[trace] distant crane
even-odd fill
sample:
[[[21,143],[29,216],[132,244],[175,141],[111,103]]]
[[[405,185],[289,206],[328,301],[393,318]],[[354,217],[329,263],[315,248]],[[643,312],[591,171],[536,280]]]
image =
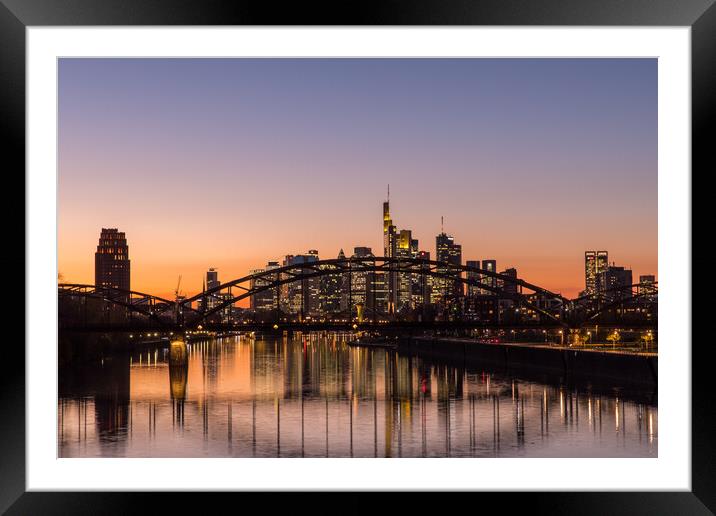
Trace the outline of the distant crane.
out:
[[[181,273],[178,278],[178,282],[175,291],[175,305],[174,309],[175,315],[175,321],[178,325],[180,322],[180,308],[179,302],[181,293],[180,290],[180,286],[182,277]]]
[[[180,296],[180,286],[182,277],[181,273],[178,277],[178,282],[175,291],[175,297],[177,301]]]

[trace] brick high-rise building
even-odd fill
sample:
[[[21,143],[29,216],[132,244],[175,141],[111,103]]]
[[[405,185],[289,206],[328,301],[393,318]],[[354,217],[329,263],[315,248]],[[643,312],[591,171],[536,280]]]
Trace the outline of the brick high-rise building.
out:
[[[130,290],[130,264],[127,241],[124,232],[119,232],[117,228],[102,228],[95,256],[95,285],[99,287],[106,287],[126,290]]]

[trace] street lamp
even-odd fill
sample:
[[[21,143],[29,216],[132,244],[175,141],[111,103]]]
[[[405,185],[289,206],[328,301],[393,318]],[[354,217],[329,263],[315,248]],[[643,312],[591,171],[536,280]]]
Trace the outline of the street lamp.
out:
[[[559,330],[560,337],[561,341],[561,346],[564,346],[564,335],[562,330]]]
[[[620,336],[619,332],[616,328],[613,333],[611,333],[606,339],[611,341],[613,345],[613,350],[614,348],[615,350],[617,341],[619,341],[621,337]]]

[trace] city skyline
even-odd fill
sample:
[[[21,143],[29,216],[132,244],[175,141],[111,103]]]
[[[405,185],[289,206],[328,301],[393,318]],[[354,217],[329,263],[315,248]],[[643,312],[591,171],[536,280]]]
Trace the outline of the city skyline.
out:
[[[118,232],[118,228],[102,228],[95,256],[95,286],[138,291],[130,286],[129,257],[128,247],[124,232]],[[617,266],[616,261],[608,261],[608,251],[585,251],[584,290],[579,291],[578,296],[586,296],[598,291],[621,286],[638,285],[640,289],[647,288],[649,284],[656,282],[656,274],[641,274],[633,276],[631,267]],[[510,277],[518,278],[516,267],[497,267],[497,260],[491,259],[476,260],[462,259],[461,246],[453,237],[445,232],[441,222],[441,232],[436,236],[434,260],[440,263],[451,263],[458,266],[464,265]],[[318,250],[310,249],[305,252],[283,254],[282,259],[268,258],[263,266],[249,270],[243,277],[309,261],[330,260],[336,257],[321,256]],[[217,267],[210,267],[203,272],[201,291],[186,293],[180,288],[182,277],[180,273],[174,295],[183,299],[239,278],[220,278]],[[389,257],[431,260],[431,251],[419,245],[419,240],[413,238],[410,242],[410,254],[396,254],[395,247],[384,249],[384,256]],[[438,302],[448,283],[433,278],[429,283],[429,290],[419,292],[420,302],[413,298],[409,304]],[[396,296],[403,296],[402,289],[407,288],[409,298],[414,287],[404,287],[399,284],[401,273],[396,273],[394,286],[386,275],[386,301],[393,305],[392,311],[398,307]],[[477,286],[466,285],[459,289],[455,283],[456,295],[469,296],[479,293],[493,295],[490,290],[483,291]],[[395,236],[396,229],[389,216],[389,202],[383,202],[384,239],[389,227]],[[368,246],[353,246],[353,258],[379,256]],[[493,287],[498,287],[496,280],[469,271],[461,276],[476,279]],[[263,309],[274,307],[276,302],[275,292],[269,291],[263,297],[269,296],[262,301]],[[253,308],[254,297],[237,302],[238,307]],[[517,292],[517,286],[505,286],[505,292]],[[411,236],[411,230],[399,230],[401,236]],[[342,259],[347,257],[342,247],[337,258]],[[391,245],[392,237],[384,241],[384,245]],[[59,277],[60,282],[69,283],[64,277]],[[346,287],[337,285],[339,291]],[[171,299],[171,295],[159,296]],[[106,275],[109,270],[117,271]],[[599,264],[594,260],[599,256]],[[401,304],[407,301],[401,298]],[[410,284],[417,280],[411,279]]]
[[[391,213],[397,228],[410,228],[424,250],[436,253],[433,245],[444,215],[446,232],[462,245],[462,261],[496,259],[499,270],[515,267],[523,278],[572,298],[584,288],[584,249],[608,249],[618,263],[634,270],[634,276],[657,273],[656,239],[656,60],[530,60],[301,60],[124,60],[60,60],[59,271],[67,282],[91,283],[98,227],[117,227],[126,233],[132,256],[132,289],[170,297],[181,273],[185,293],[197,293],[207,268],[216,267],[223,281],[240,277],[272,260],[317,249],[322,259],[361,246],[382,250],[381,211],[387,182],[391,184]],[[293,89],[282,86],[289,76]]]

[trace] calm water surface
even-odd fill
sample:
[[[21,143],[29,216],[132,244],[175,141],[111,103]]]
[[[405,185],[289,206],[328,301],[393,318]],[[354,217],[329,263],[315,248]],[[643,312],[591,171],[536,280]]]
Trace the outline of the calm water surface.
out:
[[[96,364],[61,368],[58,410],[58,454],[62,457],[559,457],[657,457],[657,403],[653,393],[560,385],[560,380],[529,379],[514,373],[479,367],[456,367],[388,351],[349,346],[342,336],[310,336],[283,339],[235,337],[188,343],[185,356],[179,359],[168,349],[159,347],[133,353],[104,356]]]

